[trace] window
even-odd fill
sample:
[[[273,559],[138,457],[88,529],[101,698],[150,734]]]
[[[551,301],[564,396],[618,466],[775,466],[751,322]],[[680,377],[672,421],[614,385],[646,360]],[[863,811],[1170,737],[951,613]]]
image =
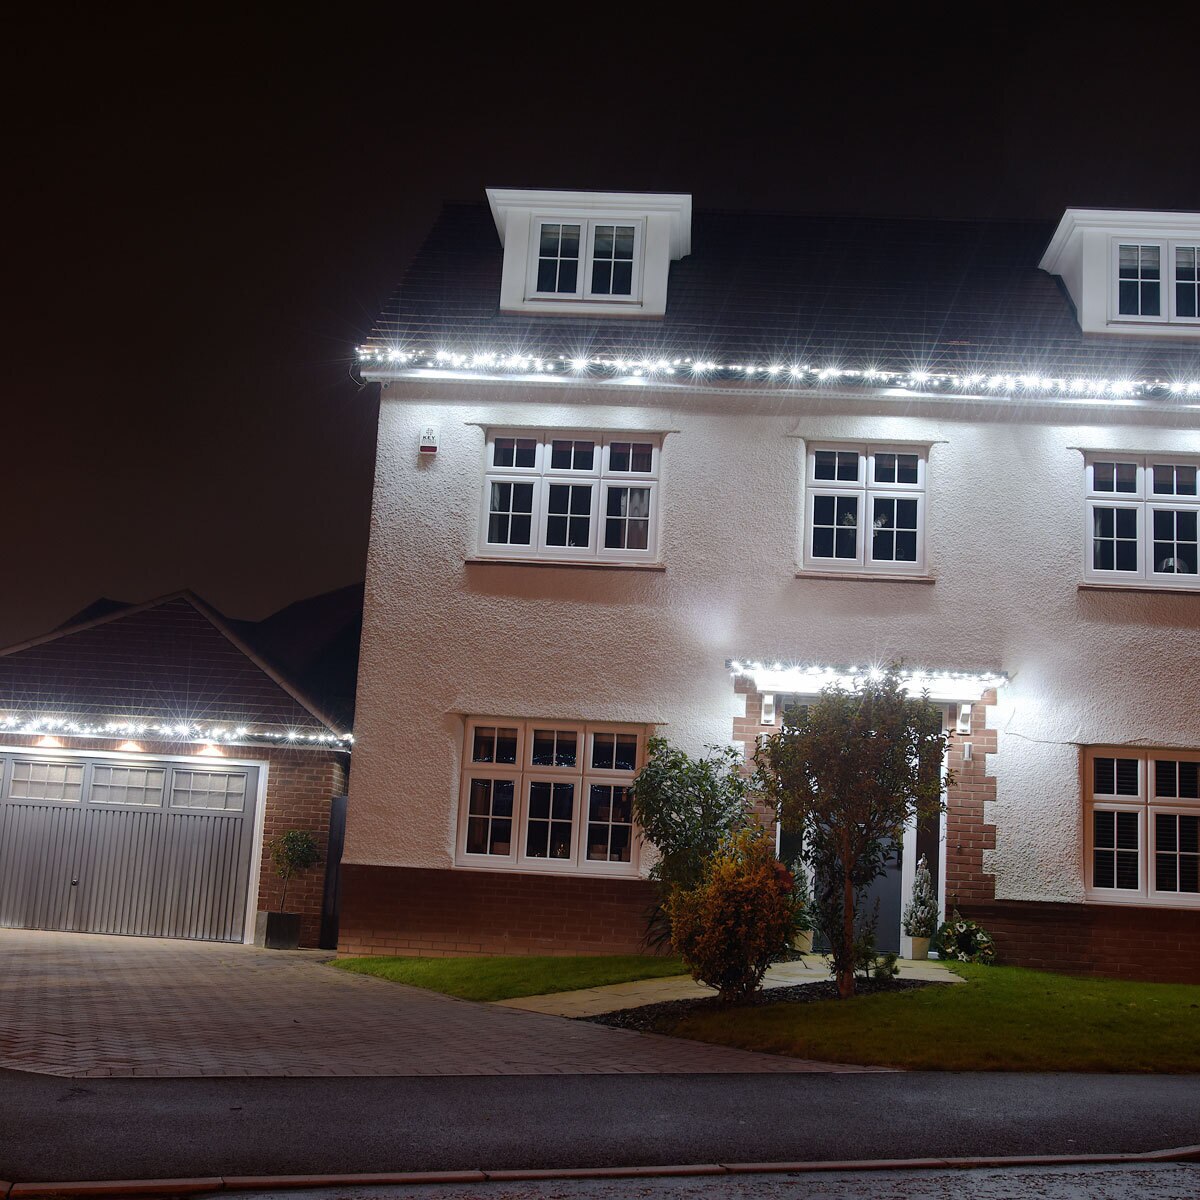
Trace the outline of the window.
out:
[[[78,802],[82,799],[83,791],[84,765],[77,763],[70,763],[47,761],[32,761],[17,759],[13,762],[8,796],[13,800]]]
[[[165,775],[165,770],[157,768],[112,766],[97,764],[92,768],[92,781],[89,799],[91,803],[137,807],[161,807]]]
[[[1095,900],[1200,905],[1200,753],[1173,751],[1150,751],[1102,748],[1088,751],[1085,757],[1087,870],[1088,898]]]
[[[808,452],[804,566],[822,570],[910,574],[924,572],[924,518],[927,450],[923,447],[815,445]]]
[[[641,762],[643,731],[636,728],[534,720],[485,720],[468,720],[464,751],[456,861],[461,865],[532,870],[635,875],[638,868],[630,786]]]
[[[170,803],[172,809],[199,809],[242,812],[245,806],[246,774],[225,771],[217,772],[194,771],[176,769],[173,774]]]
[[[1084,579],[1133,586],[1200,587],[1200,496],[1197,485],[1200,460],[1166,454],[1149,456],[1096,453],[1086,455],[1087,523]]]
[[[514,433],[492,432],[488,437],[480,551],[483,555],[580,561],[655,562],[656,553],[657,500],[660,440],[648,435],[561,432]]]
[[[558,300],[636,301],[640,299],[642,221],[638,219],[603,218],[574,220],[557,217],[534,217],[531,232],[531,250],[527,290],[528,298]]]
[[[1116,321],[1187,322],[1200,320],[1200,243],[1190,242],[1114,239],[1112,314]]]

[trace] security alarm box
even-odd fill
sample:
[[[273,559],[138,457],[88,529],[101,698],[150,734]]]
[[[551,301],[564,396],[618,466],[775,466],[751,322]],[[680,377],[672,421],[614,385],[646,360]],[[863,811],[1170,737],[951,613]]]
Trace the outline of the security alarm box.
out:
[[[421,454],[436,454],[438,449],[438,432],[436,427],[432,426],[427,426],[422,429],[420,436],[419,449]]]

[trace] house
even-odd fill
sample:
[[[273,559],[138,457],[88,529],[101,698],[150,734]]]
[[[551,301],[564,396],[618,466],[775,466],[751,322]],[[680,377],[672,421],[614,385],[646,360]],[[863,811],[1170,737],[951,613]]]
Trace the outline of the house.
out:
[[[335,669],[325,647],[338,645],[357,622],[357,594],[352,589],[295,605],[258,624],[229,621],[188,591],[135,606],[100,600],[54,633],[0,651],[0,926],[240,942],[254,940],[256,912],[279,908],[281,883],[269,864],[267,848],[274,835],[293,828],[311,831],[326,858],[332,799],[346,792],[350,716],[340,704],[352,689],[353,661]],[[286,908],[301,915],[301,944],[322,940],[324,874],[317,868],[298,876],[289,885]],[[328,685],[320,703],[302,691],[252,644],[259,641]]]
[[[359,371],[382,390],[340,941],[344,953],[621,952],[639,950],[650,889],[627,789],[655,733],[692,752],[733,739],[751,750],[789,705],[893,661],[943,709],[955,781],[939,828],[909,830],[881,894],[880,943],[907,950],[898,919],[919,853],[930,858],[943,903],[986,924],[1006,961],[1128,976],[1199,980],[1200,681],[1197,469],[1200,465],[1200,214],[1072,209],[1058,222],[891,220],[693,212],[689,195],[489,189],[486,205],[447,207],[359,353]]]

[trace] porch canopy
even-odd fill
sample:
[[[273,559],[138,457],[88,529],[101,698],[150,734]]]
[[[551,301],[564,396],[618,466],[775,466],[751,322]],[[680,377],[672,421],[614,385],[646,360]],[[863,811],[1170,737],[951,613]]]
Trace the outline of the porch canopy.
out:
[[[835,666],[806,663],[765,662],[745,660],[727,660],[726,665],[733,677],[748,679],[759,693],[814,695],[830,685],[852,690],[860,681],[882,677],[885,668],[877,664]],[[901,667],[899,674],[904,690],[917,695],[926,694],[934,702],[975,704],[981,701],[985,693],[1008,683],[1008,674],[997,669],[969,671]]]

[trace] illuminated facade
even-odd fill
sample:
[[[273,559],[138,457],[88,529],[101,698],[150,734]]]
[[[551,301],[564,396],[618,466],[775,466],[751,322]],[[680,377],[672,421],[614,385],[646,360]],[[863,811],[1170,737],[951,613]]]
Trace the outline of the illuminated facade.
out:
[[[1194,976],[1184,948],[1200,933],[1198,575],[1200,328],[1192,310],[1200,214],[1068,213],[1062,225],[694,215],[687,196],[491,191],[489,207],[448,209],[359,354],[361,374],[383,386],[344,881],[343,950],[448,953],[637,950],[642,932],[648,858],[630,821],[626,789],[654,732],[692,751],[770,732],[787,703],[897,660],[944,709],[957,779],[940,829],[910,830],[884,896],[880,941],[904,949],[897,921],[918,852],[932,860],[943,900],[993,927],[1007,959],[1134,975]]]

